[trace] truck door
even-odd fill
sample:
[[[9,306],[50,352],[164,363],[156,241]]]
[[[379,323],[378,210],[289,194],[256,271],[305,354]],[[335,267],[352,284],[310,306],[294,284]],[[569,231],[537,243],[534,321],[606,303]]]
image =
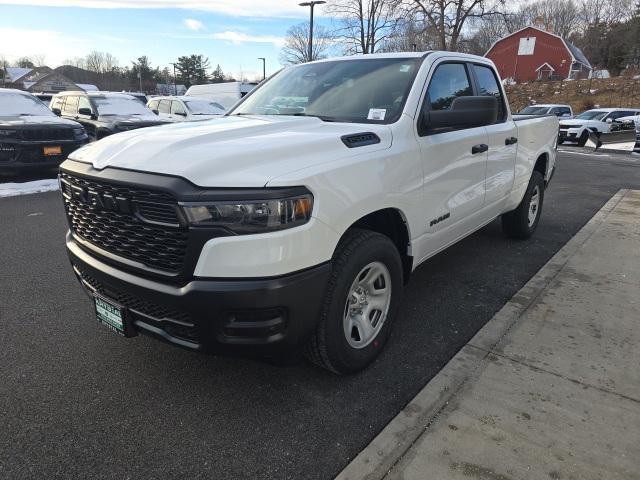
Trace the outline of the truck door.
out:
[[[502,206],[511,192],[513,186],[515,171],[515,164],[517,148],[517,128],[514,121],[508,117],[505,99],[495,73],[489,65],[472,64],[472,70],[476,84],[476,91],[478,95],[486,95],[495,96],[498,101],[498,119],[495,123],[486,127],[489,147],[486,174],[485,188],[486,192],[485,201],[487,208],[495,213],[500,213]]]
[[[487,158],[487,135],[485,127],[461,128],[453,128],[433,130],[422,122],[422,113],[428,110],[444,110],[449,108],[456,97],[473,95],[470,67],[466,63],[445,60],[433,66],[417,122],[417,135],[423,167],[424,181],[424,201],[426,233],[431,234],[445,230],[449,233],[427,238],[426,251],[431,251],[455,240],[477,226],[475,218],[484,205],[485,187],[485,174]]]

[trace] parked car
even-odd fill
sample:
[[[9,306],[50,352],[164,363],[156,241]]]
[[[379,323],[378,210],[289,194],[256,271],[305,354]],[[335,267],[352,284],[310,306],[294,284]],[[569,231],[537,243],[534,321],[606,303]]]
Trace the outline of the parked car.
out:
[[[239,82],[225,82],[220,83],[190,86],[185,95],[188,96],[204,98],[220,104],[225,109],[229,109],[256,87],[257,83]]]
[[[141,332],[195,351],[271,357],[302,349],[313,362],[341,375],[361,370],[377,357],[388,339],[404,287],[416,266],[500,216],[505,233],[520,239],[531,237],[539,224],[545,191],[554,173],[558,120],[551,116],[513,119],[494,63],[483,57],[445,51],[345,57],[288,67],[262,84],[222,119],[117,135],[80,150],[61,166],[62,192],[70,229],[65,242],[74,271],[94,303],[99,321],[120,335],[131,336]]]
[[[24,91],[9,89],[0,89],[0,172],[5,173],[22,171],[32,169],[56,167],[72,152],[89,141],[83,126],[78,123],[58,118],[48,109],[46,105],[33,95]]]
[[[537,104],[528,106],[518,112],[518,114],[525,115],[554,115],[563,119],[569,119],[573,118],[573,111],[570,105],[558,104]]]
[[[51,102],[51,109],[56,115],[77,121],[84,126],[89,136],[94,140],[98,140],[112,134],[145,127],[162,125],[170,122],[160,119],[136,98],[127,94],[107,92],[90,92],[68,91],[55,95]]]
[[[565,141],[577,142],[581,146],[585,145],[589,137],[589,132],[609,133],[610,129],[610,124],[616,119],[627,116],[640,115],[640,108],[599,108],[586,111],[578,115],[573,119],[560,121],[559,138],[560,145]]]
[[[164,97],[156,97],[149,101],[147,106],[157,115],[161,118],[172,122],[199,121],[218,118],[226,113],[223,106],[215,102],[202,98],[183,96],[168,96]]]
[[[617,122],[619,125],[618,129],[622,130],[627,128],[631,128],[635,129],[636,135],[636,143],[634,151],[640,153],[640,114],[636,115],[627,117],[622,117],[617,119],[612,126],[612,131],[614,128],[614,126]]]

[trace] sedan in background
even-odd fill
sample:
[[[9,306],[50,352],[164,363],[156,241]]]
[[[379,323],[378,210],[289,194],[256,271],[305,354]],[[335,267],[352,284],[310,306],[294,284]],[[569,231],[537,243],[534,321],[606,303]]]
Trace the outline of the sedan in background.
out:
[[[573,112],[570,105],[560,104],[537,104],[528,106],[517,113],[520,115],[554,115],[562,119],[569,119],[573,118]]]
[[[161,118],[173,122],[189,122],[207,120],[217,118],[225,115],[226,111],[223,106],[216,102],[200,98],[185,96],[168,96],[164,97],[155,97],[148,103],[148,107],[157,115]]]

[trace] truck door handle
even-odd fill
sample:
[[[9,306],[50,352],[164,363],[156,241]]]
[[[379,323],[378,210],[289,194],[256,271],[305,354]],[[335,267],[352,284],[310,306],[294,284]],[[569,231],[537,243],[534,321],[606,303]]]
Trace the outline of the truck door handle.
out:
[[[512,145],[516,143],[517,143],[518,139],[515,137],[512,137],[505,139],[505,145]]]
[[[488,151],[488,145],[484,144],[479,144],[472,147],[471,153],[474,154],[482,153]]]

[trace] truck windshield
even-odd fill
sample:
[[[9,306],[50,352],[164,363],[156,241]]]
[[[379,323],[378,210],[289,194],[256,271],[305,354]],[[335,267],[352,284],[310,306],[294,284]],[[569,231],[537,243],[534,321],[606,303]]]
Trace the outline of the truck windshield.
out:
[[[594,110],[591,110],[584,112],[579,115],[575,117],[575,119],[592,120],[600,120],[605,117],[604,116],[608,114],[610,112],[604,111]]]
[[[37,98],[29,95],[19,94],[6,94],[0,95],[0,116],[51,116],[55,114],[41,101]]]
[[[145,105],[133,97],[128,98],[124,97],[117,97],[94,97],[94,101],[97,107],[99,115],[105,116],[110,115],[148,115],[152,113]]]
[[[543,107],[529,106],[522,109],[519,113],[518,111],[519,114],[532,115],[540,115],[548,113],[549,107]]]
[[[284,70],[258,88],[232,111],[231,115],[281,115],[314,116],[326,121],[390,124],[396,121],[400,116],[417,72],[422,62],[422,58],[377,58],[375,59],[341,60],[307,64],[289,68]]]

